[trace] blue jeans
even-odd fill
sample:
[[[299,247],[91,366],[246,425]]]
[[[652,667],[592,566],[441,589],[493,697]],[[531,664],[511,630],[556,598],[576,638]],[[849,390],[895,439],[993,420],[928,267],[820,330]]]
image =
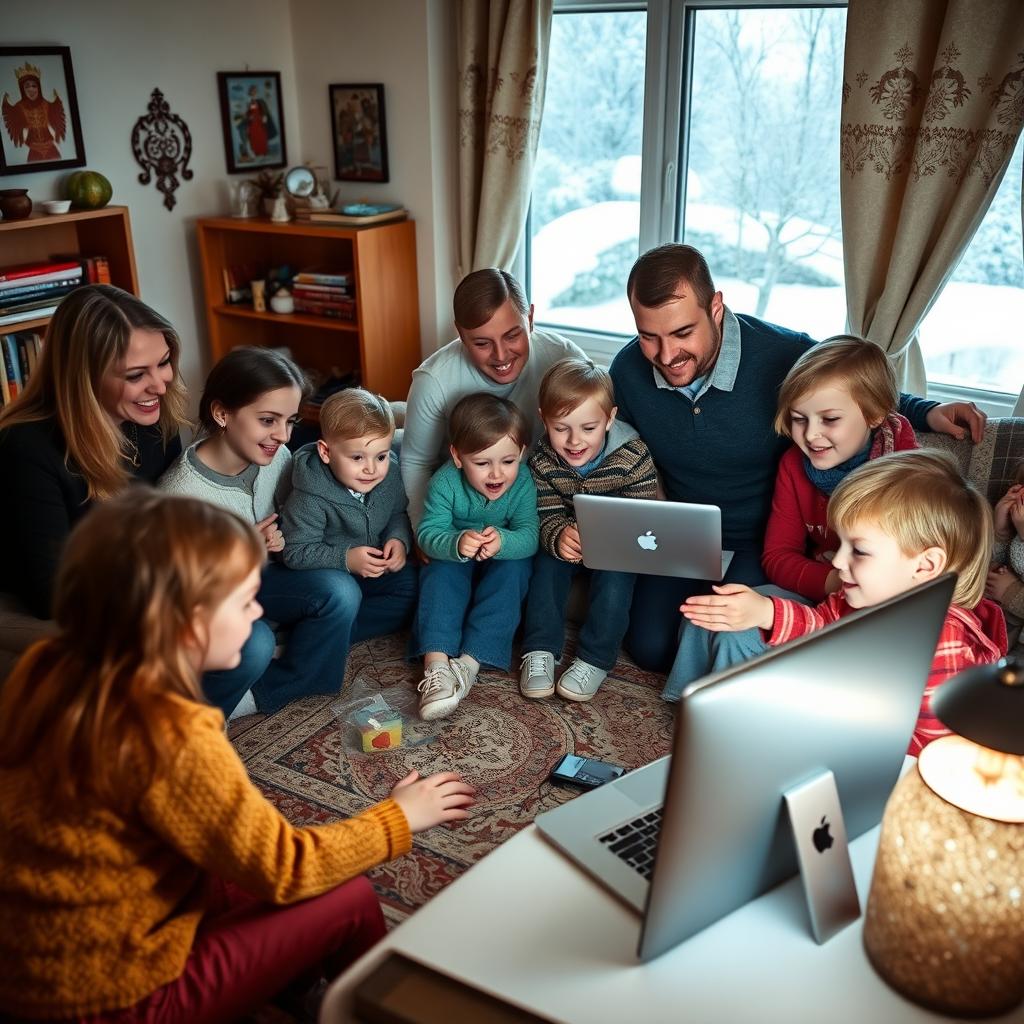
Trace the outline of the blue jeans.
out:
[[[409,655],[420,656],[432,650],[452,656],[467,654],[480,663],[507,671],[510,667],[512,640],[521,616],[522,603],[527,593],[532,567],[532,558],[519,559],[452,562],[433,559],[421,569],[420,598],[414,622]]]
[[[530,583],[522,647],[524,652],[543,651],[551,653],[557,662],[561,658],[565,629],[565,610],[572,581],[580,571],[590,574],[589,609],[579,635],[577,656],[586,662],[606,671],[614,667],[629,621],[629,610],[636,578],[634,574],[586,569],[583,565],[558,559],[540,550],[534,559],[532,579]]]
[[[242,664],[227,673],[208,673],[202,682],[208,698],[228,715],[246,691],[251,689],[259,711],[274,712],[295,698],[340,692],[351,643],[391,632],[407,626],[416,605],[417,571],[410,562],[399,571],[369,580],[337,569],[291,570],[277,563],[266,566],[258,598],[268,619],[289,629],[282,657],[273,660],[274,638],[268,626],[261,619],[243,650]]]
[[[666,673],[671,666],[677,649],[677,639],[681,617],[679,607],[688,596],[711,592],[711,582],[706,580],[653,576],[638,576],[634,591],[629,626],[623,645],[641,669]],[[761,549],[737,549],[723,582],[741,583],[754,587],[767,583],[761,565]]]
[[[245,695],[263,675],[272,660],[277,641],[271,628],[263,619],[253,622],[252,631],[241,652],[241,662],[233,669],[208,672],[203,675],[201,682],[203,692],[208,702],[220,709],[227,718]]]
[[[689,683],[706,675],[739,664],[763,653],[769,649],[760,629],[754,628],[733,632],[715,632],[695,625],[683,618],[679,633],[679,643],[675,659],[661,695],[664,700],[676,702]],[[759,594],[783,598],[807,605],[814,603],[800,595],[772,585],[765,585],[755,588]]]

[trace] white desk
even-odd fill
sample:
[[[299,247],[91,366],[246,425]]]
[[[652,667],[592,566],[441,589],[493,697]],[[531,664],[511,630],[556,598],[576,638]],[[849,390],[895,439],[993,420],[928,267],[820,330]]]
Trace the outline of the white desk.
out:
[[[355,985],[391,949],[547,1018],[567,1024],[777,1024],[890,1024],[951,1020],[919,1009],[890,990],[872,970],[861,945],[862,921],[853,924],[820,948],[811,937],[800,880],[795,878],[725,918],[658,959],[640,966],[635,957],[640,918],[553,849],[531,825],[486,857],[393,931],[330,986],[321,1011],[321,1024],[351,1021],[350,994]],[[865,905],[878,837],[877,828],[852,843],[851,851],[861,904]],[[1021,1023],[1020,1011],[996,1020]]]

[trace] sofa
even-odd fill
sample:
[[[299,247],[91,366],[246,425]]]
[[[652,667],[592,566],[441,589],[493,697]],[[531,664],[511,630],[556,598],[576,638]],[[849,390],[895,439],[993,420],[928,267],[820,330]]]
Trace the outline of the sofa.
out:
[[[989,419],[982,441],[977,445],[942,434],[923,434],[920,439],[923,446],[948,452],[955,458],[963,474],[983,492],[991,505],[1001,496],[1012,482],[1018,464],[1024,457],[1024,416]],[[54,627],[52,623],[39,620],[27,614],[10,595],[0,594],[0,680],[5,679],[19,656],[31,643],[51,633]],[[404,423],[404,403],[394,403],[397,422]],[[579,614],[579,598],[585,595],[575,595],[569,615]]]

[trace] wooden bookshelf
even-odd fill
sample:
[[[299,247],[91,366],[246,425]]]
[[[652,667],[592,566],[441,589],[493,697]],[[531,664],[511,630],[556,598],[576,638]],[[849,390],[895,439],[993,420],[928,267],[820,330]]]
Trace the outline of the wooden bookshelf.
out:
[[[277,224],[265,219],[204,218],[197,223],[210,351],[214,363],[232,348],[243,345],[288,346],[299,365],[328,372],[333,368],[357,374],[363,386],[393,400],[406,398],[413,370],[421,360],[414,222],[408,220],[355,229],[296,222]],[[282,314],[255,311],[251,306],[228,304],[224,278],[224,267],[249,263],[291,267],[294,272],[310,267],[331,267],[354,275],[355,320],[338,319],[307,314]]]
[[[128,209],[122,206],[109,206],[98,210],[75,211],[60,215],[34,214],[24,220],[0,221],[0,267],[36,261],[48,261],[55,256],[104,256],[108,260],[112,284],[138,296],[139,288]],[[41,317],[0,326],[0,334],[44,329],[50,318]]]

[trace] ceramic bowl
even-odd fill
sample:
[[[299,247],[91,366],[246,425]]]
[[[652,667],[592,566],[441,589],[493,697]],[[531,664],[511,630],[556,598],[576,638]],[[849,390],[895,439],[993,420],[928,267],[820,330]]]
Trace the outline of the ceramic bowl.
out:
[[[70,199],[62,199],[58,200],[52,200],[44,201],[39,204],[43,211],[48,214],[63,214],[69,211],[71,203]]]

